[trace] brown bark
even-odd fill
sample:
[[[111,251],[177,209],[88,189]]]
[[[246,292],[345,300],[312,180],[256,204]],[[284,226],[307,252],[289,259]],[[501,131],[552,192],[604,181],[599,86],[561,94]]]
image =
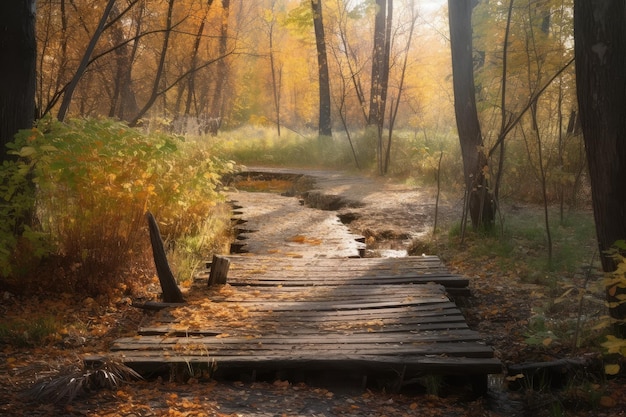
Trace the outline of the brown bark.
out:
[[[477,228],[483,226],[492,227],[495,217],[495,204],[489,191],[485,173],[487,166],[487,159],[483,149],[483,140],[476,105],[473,66],[471,16],[474,2],[449,0],[449,14],[450,36],[452,59],[453,84],[455,103],[454,103],[457,126],[463,159],[465,184],[468,195],[468,208],[473,227]]]
[[[324,28],[323,23],[322,4],[321,0],[311,0],[313,15],[314,28],[317,48],[318,68],[319,92],[319,136],[332,136],[331,115],[330,85]]]
[[[121,45],[114,50],[116,69],[116,75],[114,79],[114,92],[109,117],[116,117],[121,120],[128,121],[131,116],[136,114],[139,110],[133,88],[132,77],[133,51],[133,47],[126,42],[126,37],[122,28],[119,24],[111,28],[111,38],[113,45]],[[119,16],[120,13],[115,6],[112,11],[112,16]],[[138,24],[137,31],[141,25]]]
[[[185,103],[184,115],[188,117],[191,113],[191,108],[192,100],[195,94],[195,79],[196,73],[195,69],[197,65],[199,49],[203,34],[206,21],[210,6],[212,2],[209,2],[209,6],[207,8],[204,13],[197,31],[192,52],[191,65],[191,69],[194,70],[189,76],[188,80],[187,91],[187,95]],[[197,107],[196,109],[196,116],[197,114]]]

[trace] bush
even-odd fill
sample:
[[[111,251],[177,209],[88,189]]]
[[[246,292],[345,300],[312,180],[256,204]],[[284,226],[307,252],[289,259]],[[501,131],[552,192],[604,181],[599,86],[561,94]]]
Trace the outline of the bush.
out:
[[[148,135],[113,120],[77,119],[64,124],[47,118],[40,122],[37,128],[20,132],[10,147],[19,160],[3,164],[0,176],[3,187],[0,191],[6,204],[2,209],[12,220],[10,228],[5,225],[1,231],[0,269],[4,280],[20,284],[21,276],[29,272],[15,269],[18,257],[58,259],[51,287],[98,293],[114,286],[121,280],[121,272],[130,268],[145,256],[149,243],[144,215],[149,209],[159,221],[163,235],[172,238],[199,232],[205,219],[221,197],[218,191],[221,175],[232,169],[232,164],[215,159],[202,147],[185,143],[182,137],[153,133]],[[20,255],[23,246],[28,255]]]

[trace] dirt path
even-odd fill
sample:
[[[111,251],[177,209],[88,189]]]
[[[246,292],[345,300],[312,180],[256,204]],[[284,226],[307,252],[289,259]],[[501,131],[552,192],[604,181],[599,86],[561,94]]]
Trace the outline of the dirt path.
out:
[[[413,239],[423,237],[432,233],[435,218],[436,190],[402,184],[382,178],[356,176],[345,172],[259,168],[249,168],[248,172],[287,176],[302,175],[313,180],[313,188],[305,192],[302,204],[295,198],[283,197],[267,193],[252,193],[230,192],[229,197],[241,206],[242,216],[249,222],[241,228],[258,230],[246,243],[253,254],[273,251],[301,253],[305,256],[328,256],[354,256],[357,247],[352,240],[360,236],[365,237],[369,248],[379,253],[374,255],[395,256],[394,250],[405,249]],[[440,222],[450,221],[461,209],[442,199],[438,209]],[[292,240],[296,236],[307,237],[319,244],[309,252]],[[284,242],[291,242],[283,248]]]
[[[341,223],[335,212],[307,207],[299,202],[298,198],[282,196],[270,193],[230,192],[228,197],[241,208],[237,210],[245,222],[238,227],[238,239],[246,252],[258,255],[269,255],[312,258],[323,257],[355,257],[359,255],[358,236],[350,232],[347,226]]]

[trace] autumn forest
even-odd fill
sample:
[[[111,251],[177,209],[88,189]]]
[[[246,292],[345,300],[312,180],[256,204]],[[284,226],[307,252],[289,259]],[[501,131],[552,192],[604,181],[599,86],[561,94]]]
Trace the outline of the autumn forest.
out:
[[[470,289],[477,300],[462,309],[471,325],[488,335],[505,362],[545,362],[547,371],[564,357],[568,366],[593,356],[593,370],[550,395],[559,408],[540,415],[583,415],[589,409],[612,412],[626,405],[621,399],[626,351],[626,188],[626,143],[621,136],[626,129],[626,24],[626,5],[620,0],[466,0],[24,0],[22,5],[0,5],[0,161],[0,297],[0,311],[8,316],[0,325],[0,353],[7,404],[16,404],[19,392],[31,384],[26,371],[34,366],[26,348],[67,364],[70,352],[104,350],[118,334],[135,330],[144,313],[133,310],[133,299],[155,299],[165,287],[154,273],[154,241],[147,239],[146,213],[161,236],[176,290],[189,291],[197,271],[212,255],[227,252],[234,238],[229,192],[247,190],[295,195],[306,187],[289,177],[260,181],[239,174],[248,167],[337,170],[379,182],[397,207],[407,207],[398,189],[418,193],[421,217],[416,221],[408,209],[397,215],[425,232],[403,235],[367,225],[358,230],[368,246],[400,244],[409,255],[427,253],[440,256],[456,273],[472,277]],[[458,415],[457,405],[429,396],[435,406],[419,406],[407,397],[394,398],[408,415]],[[281,381],[266,391],[279,397],[296,387]],[[109,403],[112,408],[134,388],[122,388]],[[466,412],[474,406],[495,417],[480,401],[458,407]],[[220,384],[213,386],[227,402],[234,393]],[[45,404],[33,409],[59,412],[57,405]],[[350,397],[364,408],[371,397]],[[519,391],[544,392],[531,383]],[[397,213],[385,205],[387,220]],[[317,238],[301,237],[300,242],[319,242]]]

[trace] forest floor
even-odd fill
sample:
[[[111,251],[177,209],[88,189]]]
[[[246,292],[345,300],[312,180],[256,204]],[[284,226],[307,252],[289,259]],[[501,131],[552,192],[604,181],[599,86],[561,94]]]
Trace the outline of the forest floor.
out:
[[[106,353],[113,340],[123,335],[133,335],[147,314],[131,306],[132,298],[120,289],[118,294],[106,299],[85,298],[77,301],[71,294],[23,298],[6,292],[0,295],[0,316],[5,323],[39,320],[43,331],[51,322],[59,328],[42,343],[32,346],[25,334],[23,347],[18,339],[0,346],[0,415],[19,416],[373,416],[626,416],[626,390],[621,379],[605,380],[600,369],[580,368],[557,388],[523,386],[516,390],[507,389],[505,376],[493,377],[487,396],[475,398],[467,388],[442,385],[429,389],[412,389],[397,393],[333,384],[331,380],[308,385],[283,380],[251,382],[164,378],[132,382],[113,389],[97,390],[65,404],[31,402],[24,394],[36,381],[55,378],[59,375],[82,374],[82,358],[86,355]],[[598,364],[599,347],[574,348],[551,333],[536,332],[534,341],[529,338],[538,308],[550,304],[555,292],[521,277],[528,274],[517,266],[503,269],[495,256],[474,257],[466,250],[451,250],[449,246],[431,237],[435,213],[435,189],[411,186],[383,179],[364,179],[336,173],[308,172],[317,179],[305,199],[308,204],[332,210],[352,233],[366,236],[370,255],[400,256],[412,241],[422,241],[411,249],[417,253],[435,251],[450,269],[469,278],[473,296],[461,306],[471,327],[481,333],[505,365],[568,359]],[[441,198],[438,209],[438,223],[443,231],[460,218],[460,202]],[[552,314],[575,318],[577,304],[574,297]],[[145,297],[159,293],[157,278],[145,290]],[[525,206],[516,210],[541,210]]]

